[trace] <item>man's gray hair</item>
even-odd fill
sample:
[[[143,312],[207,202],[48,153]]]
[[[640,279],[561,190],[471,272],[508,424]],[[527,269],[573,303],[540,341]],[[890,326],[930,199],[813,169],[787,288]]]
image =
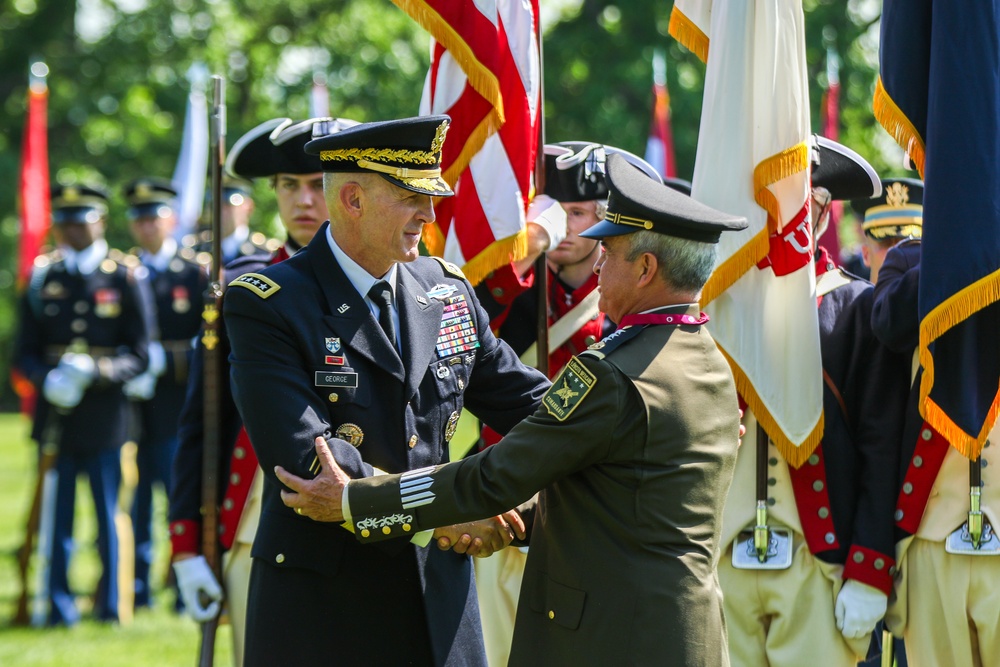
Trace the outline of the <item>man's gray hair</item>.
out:
[[[660,266],[660,275],[669,286],[677,290],[695,292],[700,291],[710,276],[716,264],[718,251],[717,244],[695,241],[644,230],[627,235],[631,245],[626,258],[632,262],[647,251],[656,257]]]

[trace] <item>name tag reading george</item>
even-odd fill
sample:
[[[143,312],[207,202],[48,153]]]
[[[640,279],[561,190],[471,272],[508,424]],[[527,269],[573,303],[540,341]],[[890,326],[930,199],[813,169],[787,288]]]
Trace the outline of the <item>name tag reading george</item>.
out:
[[[315,386],[320,387],[339,387],[358,388],[358,374],[353,372],[341,372],[315,371]]]

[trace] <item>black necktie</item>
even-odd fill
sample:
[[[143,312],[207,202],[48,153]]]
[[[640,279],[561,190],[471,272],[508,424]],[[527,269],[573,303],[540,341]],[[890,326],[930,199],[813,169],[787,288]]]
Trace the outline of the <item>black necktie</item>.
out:
[[[392,314],[392,293],[389,285],[387,281],[381,280],[376,282],[368,292],[367,296],[379,309],[378,321],[382,329],[392,345],[396,348],[396,338],[395,327]]]

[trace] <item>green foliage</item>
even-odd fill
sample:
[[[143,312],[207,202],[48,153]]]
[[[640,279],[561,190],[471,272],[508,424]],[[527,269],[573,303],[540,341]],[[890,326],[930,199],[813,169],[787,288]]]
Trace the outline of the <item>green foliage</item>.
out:
[[[171,175],[179,151],[188,87],[185,74],[196,61],[227,78],[228,144],[258,123],[276,116],[307,118],[313,72],[324,72],[329,84],[332,114],[364,121],[416,114],[428,61],[428,35],[388,0],[168,0],[15,0],[0,7],[0,100],[6,132],[0,134],[0,179],[16,184],[30,58],[42,56],[50,68],[49,146],[52,181],[96,180],[110,186],[114,196],[108,236],[113,246],[130,247],[120,190],[124,182],[140,174]],[[652,105],[651,64],[654,49],[666,49],[678,174],[688,177],[692,174],[700,119],[705,66],[667,35],[672,3],[659,0],[632,0],[611,5],[607,0],[546,0],[547,10],[560,15],[544,34],[545,119],[548,141],[579,139],[602,141],[643,155]],[[825,84],[826,46],[833,43],[842,58],[842,140],[869,158],[878,170],[898,170],[899,154],[871,116],[871,96],[876,76],[879,4],[871,0],[804,0],[814,128],[818,127],[820,101]],[[0,189],[0,378],[5,376],[14,319],[10,286],[16,263],[16,187]],[[273,233],[275,208],[266,183],[257,183],[257,228]],[[11,407],[11,396],[6,387],[0,395],[0,407]]]

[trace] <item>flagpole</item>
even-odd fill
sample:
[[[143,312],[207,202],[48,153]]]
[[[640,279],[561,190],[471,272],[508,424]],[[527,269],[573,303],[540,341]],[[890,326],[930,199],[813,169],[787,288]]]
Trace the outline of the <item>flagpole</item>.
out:
[[[546,253],[542,252],[534,263],[534,278],[538,296],[537,301],[537,319],[536,342],[537,347],[536,368],[548,378],[549,367],[548,314],[549,310],[548,297],[549,291]],[[535,166],[535,197],[545,192],[545,160],[544,156],[545,136],[544,101],[544,67],[543,48],[539,12],[535,11],[535,26],[539,57],[539,78],[538,135]]]

